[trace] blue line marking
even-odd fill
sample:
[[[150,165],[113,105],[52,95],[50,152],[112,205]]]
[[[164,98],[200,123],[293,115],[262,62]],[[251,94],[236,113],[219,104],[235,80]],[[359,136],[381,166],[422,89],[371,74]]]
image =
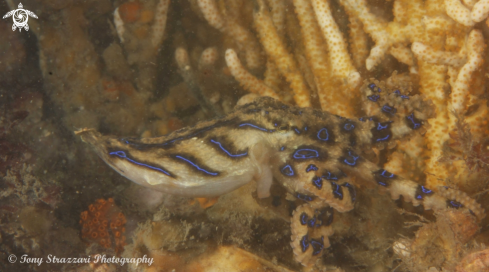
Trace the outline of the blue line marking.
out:
[[[322,177],[326,179],[327,180],[338,180],[338,177],[330,172],[328,170],[327,175],[328,176],[323,175]]]
[[[389,139],[388,138],[391,136],[389,135],[388,135],[383,138],[379,138],[376,140],[377,142],[381,141],[385,141]]]
[[[333,190],[334,197],[339,199],[342,200],[343,198],[343,193],[341,187],[336,183],[331,181],[330,183],[331,183]]]
[[[311,219],[310,219],[308,223],[309,227],[311,227],[311,228],[315,226],[316,221],[316,217],[315,216]]]
[[[383,170],[381,174],[379,174],[383,177],[388,178],[394,178],[395,176],[394,174],[387,171],[388,170]]]
[[[308,249],[309,245],[308,236],[307,234],[305,235],[301,238],[300,244],[301,243],[302,252],[304,252]]]
[[[455,208],[457,209],[463,206],[462,204],[456,201],[452,201],[454,200],[450,201],[449,200],[450,205]]]
[[[324,247],[324,241],[323,243],[324,238],[322,235],[321,240],[321,241],[315,239],[311,239],[310,243],[313,248],[313,252],[312,254],[313,256],[317,255],[321,252]]]
[[[149,168],[150,169],[158,171],[168,176],[172,177],[172,175],[167,171],[161,168],[156,167],[142,163],[136,161],[127,157],[126,153],[123,151],[117,151],[113,152],[110,152],[109,155],[114,155],[125,159],[130,162],[135,164],[138,165]]]
[[[298,128],[294,128],[294,131],[298,134],[302,133],[301,132]]]
[[[317,134],[317,138],[320,140],[324,141],[328,141],[329,138],[329,134],[327,128],[323,128],[319,130]],[[322,134],[325,134],[325,137],[322,137]]]
[[[394,93],[398,95],[403,99],[409,99],[409,96],[405,95],[402,95],[399,90],[395,90]]]
[[[390,106],[386,104],[386,106],[385,104],[382,108],[382,111],[389,114],[394,114],[398,111],[395,108]]]
[[[380,130],[378,131],[385,129],[387,129],[389,127],[389,123],[388,123],[384,126],[379,122],[377,126],[377,130]]]
[[[320,177],[315,176],[312,180],[314,185],[319,189],[323,188],[322,187],[322,178]]]
[[[293,157],[295,159],[308,159],[315,158],[319,157],[319,153],[317,150],[311,149],[299,149],[294,152]]]
[[[308,220],[308,218],[307,214],[303,212],[300,217],[301,225],[306,225]]]
[[[314,199],[310,196],[298,193],[296,195],[297,198],[302,200],[305,201],[311,201]]]
[[[109,155],[114,155],[118,156],[122,158],[127,158],[127,157],[124,151],[116,151],[114,152],[110,152]]]
[[[245,152],[241,154],[232,154],[227,150],[223,147],[221,143],[215,140],[211,139],[210,140],[211,142],[217,144],[220,148],[223,151],[228,155],[231,157],[239,157],[246,156],[248,153],[249,152]]]
[[[203,172],[209,175],[216,176],[220,174],[217,172],[212,172],[202,168],[193,162],[188,159],[183,157],[179,155],[176,155],[175,157],[184,161],[188,163],[194,167],[198,170]]]
[[[375,90],[373,89],[377,86],[373,83],[369,84],[368,86],[371,90]],[[380,89],[379,87],[379,91],[380,93]]]
[[[422,192],[426,194],[430,194],[434,192],[433,191],[426,188],[427,187],[421,186],[421,188]]]
[[[239,125],[239,127],[248,126],[252,127],[265,132],[269,132],[269,130],[255,125],[250,123],[243,123]]]

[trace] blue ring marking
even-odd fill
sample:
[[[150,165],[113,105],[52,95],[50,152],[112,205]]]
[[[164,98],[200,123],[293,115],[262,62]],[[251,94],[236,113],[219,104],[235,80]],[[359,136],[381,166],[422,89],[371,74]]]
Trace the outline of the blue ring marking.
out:
[[[309,220],[308,223],[309,227],[311,227],[311,228],[315,226],[316,222],[316,216],[315,216]]]
[[[224,151],[228,156],[233,157],[240,157],[248,155],[248,152],[245,152],[241,154],[232,154],[227,150],[223,147],[221,143],[215,140],[211,139],[210,140],[211,142],[217,144],[223,152]]]
[[[405,117],[410,121],[411,121],[412,125],[411,129],[416,129],[420,127],[421,127],[421,123],[419,123],[415,120],[414,113],[412,113],[409,115]]]
[[[114,155],[125,159],[130,162],[135,164],[138,165],[149,168],[150,169],[158,171],[168,176],[172,177],[172,175],[167,171],[161,168],[156,167],[152,166],[142,163],[136,161],[127,157],[126,153],[123,151],[116,151],[114,152],[110,152],[109,155]]]
[[[285,150],[285,146],[282,146],[280,149],[280,151],[284,151]]]
[[[322,178],[325,178],[327,180],[338,180],[338,177],[330,172],[328,170],[327,172],[327,176],[323,175]]]
[[[388,186],[387,183],[381,182],[382,181],[377,181],[379,185],[386,187]]]
[[[303,115],[301,114],[303,113],[301,109],[298,113],[299,115]]]
[[[377,142],[381,141],[385,141],[389,139],[390,135],[389,133],[388,135],[383,138],[379,138],[376,140]]]
[[[320,177],[314,176],[316,177],[313,177],[312,181],[315,186],[319,189],[321,189],[323,184],[322,183],[322,178]]]
[[[300,241],[301,246],[302,250],[302,252],[304,252],[308,249],[309,245],[308,236],[307,234],[303,236]]]
[[[318,158],[319,156],[319,151],[314,149],[302,148],[304,149],[298,149],[294,152],[293,157],[295,159],[302,160],[300,159],[305,159]]]
[[[219,175],[219,172],[212,172],[202,168],[193,162],[186,158],[179,155],[175,155],[175,159],[176,158],[180,159],[188,163],[194,167],[198,170],[201,171],[206,174],[210,175],[215,176]]]
[[[462,205],[461,203],[454,200],[448,200],[447,203],[451,206],[456,209],[458,209],[462,207],[463,207],[463,203]]]
[[[313,200],[313,197],[303,194],[297,193],[296,195],[296,199],[297,198],[304,201],[308,201],[308,202]]]
[[[317,134],[317,138],[320,140],[324,141],[328,141],[329,138],[329,134],[327,128],[323,128],[319,130]],[[325,137],[322,136],[322,134],[325,134]]]
[[[390,106],[386,104],[382,107],[382,111],[389,114],[394,114],[398,111],[393,107]]]
[[[347,187],[350,193],[351,199],[352,197],[352,200],[353,204],[356,200],[356,191],[354,187],[350,184],[348,183],[344,183],[346,184],[341,185]]]
[[[321,253],[323,248],[324,248],[324,238],[325,237],[321,236],[321,240],[315,239],[311,239],[310,243],[313,249],[313,253],[312,254],[313,256],[317,255]]]
[[[319,170],[318,169],[314,164],[310,164],[306,169],[306,172],[315,171]]]
[[[343,198],[343,192],[341,186],[340,186],[336,183],[332,181],[330,182],[332,186],[333,192],[334,197],[339,199],[340,200],[344,199]]]
[[[306,225],[308,220],[308,215],[304,212],[300,215],[300,219],[301,225]]]
[[[269,112],[267,111],[265,111],[265,114],[269,114]]]
[[[304,131],[307,131],[308,129],[308,127],[306,125],[304,128]]]
[[[370,95],[366,97],[373,102],[377,102],[380,97],[379,95]]]
[[[377,126],[377,130],[380,130],[378,131],[389,128],[390,123],[386,123],[386,124],[384,127],[381,122],[378,122]]]
[[[250,123],[243,123],[239,125],[239,127],[248,126],[252,127],[265,132],[269,132],[269,130],[255,125]],[[270,132],[272,132],[271,130]]]
[[[348,131],[350,131],[354,129],[355,127],[355,125],[351,123],[346,123],[343,128]]]
[[[274,127],[277,127],[278,125],[278,123],[274,123]]]
[[[353,155],[351,150],[349,150],[348,152],[349,156],[354,160],[352,162],[348,161],[348,158],[346,158],[342,161],[346,164],[351,166],[355,166],[357,162],[357,160],[361,157],[359,156],[355,156],[353,152]]]
[[[294,171],[291,165],[288,164],[286,165],[281,169],[281,173],[287,176],[294,176]]]
[[[369,84],[368,86],[371,90],[375,90],[373,89],[377,86],[373,83]]]
[[[392,93],[399,95],[401,95],[400,90],[396,90]]]

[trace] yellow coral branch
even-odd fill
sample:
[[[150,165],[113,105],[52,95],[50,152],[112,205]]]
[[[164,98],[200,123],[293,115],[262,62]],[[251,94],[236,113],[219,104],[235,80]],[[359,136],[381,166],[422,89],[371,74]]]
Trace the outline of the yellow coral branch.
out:
[[[253,93],[259,94],[263,96],[268,96],[272,97],[276,99],[280,99],[278,95],[269,87],[263,83],[263,82],[252,75],[242,66],[236,53],[233,49],[227,49],[225,55],[226,63],[231,73],[238,82],[247,90]]]
[[[284,76],[291,86],[294,92],[294,99],[297,105],[301,107],[311,107],[310,98],[310,92],[306,85],[303,77],[297,67],[297,65],[292,56],[286,50],[275,28],[263,1],[264,0],[258,0],[259,5],[259,9],[254,11],[254,22],[262,44],[267,54],[274,62],[279,70]]]
[[[320,27],[325,40],[326,40],[329,51],[329,55],[333,77],[335,77],[345,81],[350,88],[354,88],[358,86],[361,79],[360,75],[356,70],[353,65],[341,32],[338,27],[332,16],[328,0],[312,0],[312,4]]]

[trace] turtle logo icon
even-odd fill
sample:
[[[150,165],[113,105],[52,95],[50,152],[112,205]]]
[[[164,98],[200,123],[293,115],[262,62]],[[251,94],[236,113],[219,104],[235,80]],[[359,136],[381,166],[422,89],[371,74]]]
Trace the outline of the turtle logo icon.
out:
[[[3,16],[3,19],[7,18],[12,16],[13,20],[13,24],[12,29],[14,32],[18,27],[19,31],[21,31],[23,27],[27,32],[29,29],[29,27],[27,23],[28,21],[28,17],[30,16],[37,19],[37,15],[32,12],[28,10],[23,9],[23,5],[19,2],[18,9],[10,11]]]

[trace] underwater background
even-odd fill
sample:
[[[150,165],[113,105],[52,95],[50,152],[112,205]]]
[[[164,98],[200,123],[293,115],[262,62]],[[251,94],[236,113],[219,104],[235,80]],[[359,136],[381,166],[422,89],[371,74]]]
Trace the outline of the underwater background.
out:
[[[392,172],[431,188],[446,186],[462,191],[467,204],[474,198],[482,212],[489,206],[489,142],[488,73],[489,1],[485,0],[265,0],[143,0],[139,1],[99,0],[24,0],[22,6],[37,15],[28,19],[29,30],[18,28],[13,31],[13,17],[0,20],[0,271],[355,271],[489,271],[489,251],[484,247],[489,241],[488,219],[463,211],[437,214],[401,200],[393,200],[386,192],[359,182],[355,207],[351,212],[335,213],[330,247],[324,249],[315,267],[306,267],[296,260],[290,242],[290,217],[299,200],[290,198],[280,186],[274,184],[272,197],[258,199],[254,181],[220,198],[188,198],[156,192],[133,183],[111,169],[74,132],[84,128],[94,128],[103,134],[130,137],[157,137],[231,112],[238,102],[246,103],[259,96],[269,96],[291,105],[311,107],[349,118],[367,116],[374,111],[361,97],[361,88],[372,81],[383,88],[409,95],[422,95],[435,113],[422,132],[370,153],[371,160]],[[0,15],[20,8],[17,0],[0,1]],[[103,255],[116,261],[95,262],[96,258]],[[48,263],[55,255],[60,263]],[[67,263],[72,258],[83,263]]]

